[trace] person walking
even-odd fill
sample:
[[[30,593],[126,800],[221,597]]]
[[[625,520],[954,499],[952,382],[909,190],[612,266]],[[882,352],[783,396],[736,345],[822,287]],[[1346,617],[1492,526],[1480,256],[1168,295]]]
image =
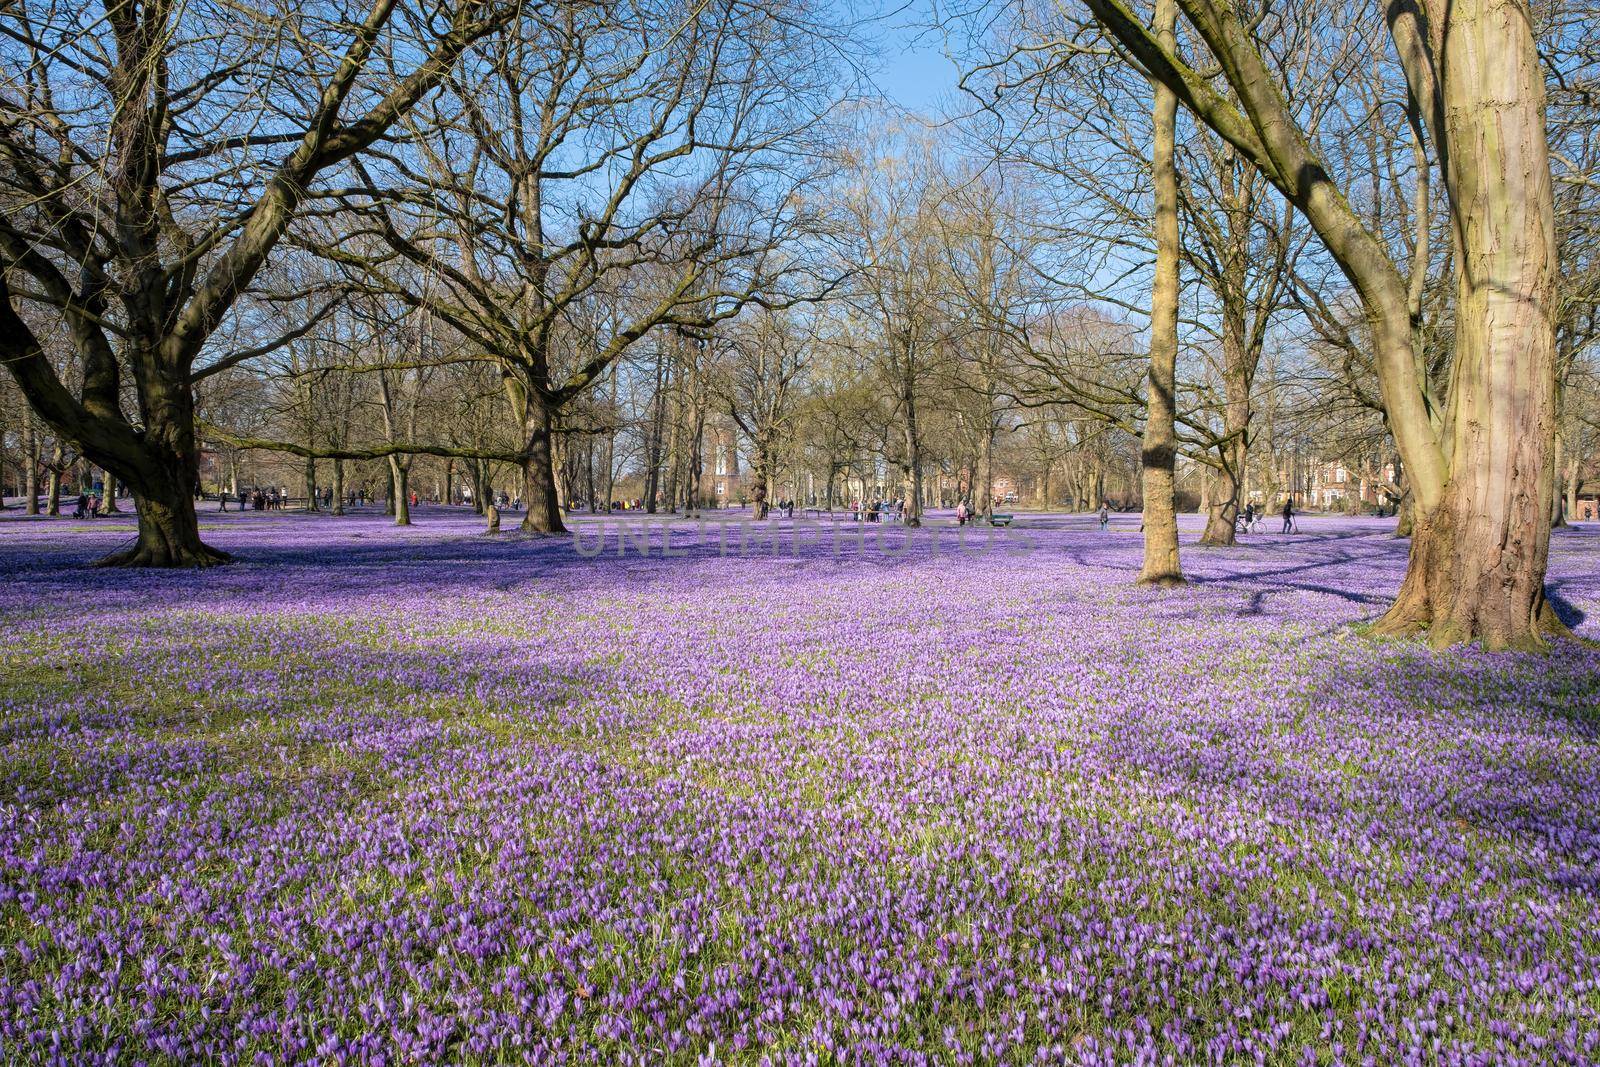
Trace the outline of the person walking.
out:
[[[1102,532],[1108,528],[1109,520],[1109,510],[1103,501],[1098,512],[1099,525]]]
[[[1286,535],[1294,531],[1294,511],[1292,498],[1286,497],[1283,505],[1282,514],[1283,523],[1281,532]]]
[[[88,498],[87,494],[80,492],[77,498],[75,510],[73,514],[73,518],[78,519],[83,519],[88,508]]]

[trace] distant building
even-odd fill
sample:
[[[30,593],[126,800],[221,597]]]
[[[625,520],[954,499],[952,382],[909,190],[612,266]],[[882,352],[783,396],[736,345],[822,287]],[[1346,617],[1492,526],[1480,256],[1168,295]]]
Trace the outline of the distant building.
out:
[[[222,462],[218,453],[209,449],[203,448],[199,450],[197,466],[199,481],[202,487],[219,487],[221,483]]]
[[[708,423],[704,432],[703,454],[707,469],[703,477],[707,493],[722,505],[735,501],[741,491],[742,480],[740,471],[737,433],[734,427],[726,423]]]
[[[1600,518],[1600,484],[1592,481],[1579,484],[1576,496],[1575,506],[1567,517],[1571,521],[1595,521]]]
[[[1315,509],[1332,509],[1357,505],[1372,507],[1393,504],[1389,489],[1395,482],[1395,469],[1392,462],[1375,471],[1355,469],[1341,460],[1328,460],[1291,454],[1286,456],[1278,474],[1280,493],[1292,493],[1299,506]]]

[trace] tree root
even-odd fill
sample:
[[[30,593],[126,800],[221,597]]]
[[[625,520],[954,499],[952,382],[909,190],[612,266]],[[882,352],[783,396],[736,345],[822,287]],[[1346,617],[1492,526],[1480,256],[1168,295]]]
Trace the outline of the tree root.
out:
[[[199,550],[174,550],[167,547],[136,544],[131,548],[113,553],[92,563],[96,568],[151,568],[174,569],[203,569],[227,564],[233,561],[232,555],[202,544]]]

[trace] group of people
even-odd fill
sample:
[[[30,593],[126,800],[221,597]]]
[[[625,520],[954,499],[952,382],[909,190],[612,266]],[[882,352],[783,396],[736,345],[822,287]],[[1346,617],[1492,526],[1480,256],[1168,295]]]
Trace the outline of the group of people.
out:
[[[1251,532],[1265,513],[1265,509],[1258,509],[1254,502],[1250,501],[1245,504],[1239,515],[1240,532]],[[1286,534],[1298,532],[1298,528],[1295,522],[1296,513],[1292,498],[1285,498],[1280,512],[1282,519],[1281,533]]]
[[[76,519],[92,518],[99,514],[102,506],[102,497],[97,493],[80,493],[77,498],[76,505],[72,517]]]
[[[868,522],[892,521],[903,522],[905,507],[904,501],[898,499],[893,501],[873,500],[864,507],[859,500],[853,501],[851,507],[852,521],[860,521],[864,518]]]
[[[258,511],[273,510],[283,510],[288,500],[288,487],[239,488],[236,498],[239,511],[252,510]],[[220,511],[227,511],[231,493],[224,491],[218,495]]]

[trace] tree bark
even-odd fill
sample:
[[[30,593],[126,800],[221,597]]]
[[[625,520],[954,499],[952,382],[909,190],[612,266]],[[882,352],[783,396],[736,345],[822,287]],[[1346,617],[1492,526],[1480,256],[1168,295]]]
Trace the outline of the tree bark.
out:
[[[408,494],[409,470],[397,455],[391,455],[387,457],[390,475],[390,495],[395,526],[411,525]]]
[[[1560,488],[1560,483],[1564,479],[1566,467],[1565,450],[1565,435],[1559,431],[1555,434],[1552,467],[1559,485],[1551,495],[1551,522],[1552,528],[1565,526],[1567,510],[1564,506],[1564,498]]]
[[[332,484],[333,492],[332,514],[336,516],[342,516],[346,513],[344,503],[346,492],[344,463],[343,459],[334,459],[333,464]]]
[[[991,517],[993,510],[992,487],[993,483],[993,450],[995,435],[991,420],[991,425],[985,428],[982,447],[979,458],[976,492],[975,510],[985,518]]]
[[[102,467],[103,483],[103,490],[98,514],[102,516],[108,516],[120,514],[120,510],[117,504],[117,497],[120,489],[119,480],[116,475],[110,467]],[[137,507],[138,497],[136,492],[134,501]]]
[[[703,405],[696,398],[694,405],[692,428],[689,449],[686,497],[686,516],[696,519],[700,514],[703,497],[704,412]]]
[[[1567,462],[1565,479],[1566,483],[1565,493],[1566,515],[1571,516],[1576,514],[1581,463],[1580,458],[1575,454]]]
[[[60,516],[63,450],[59,438],[53,449],[51,462],[48,469],[46,494],[47,498],[46,514],[53,517]]]
[[[904,526],[921,527],[921,498],[922,479],[920,441],[913,372],[913,353],[908,350],[906,354],[906,372],[903,383],[903,399],[905,412],[904,429],[904,443],[906,451],[906,461],[903,471]]]
[[[1248,430],[1251,417],[1250,390],[1254,361],[1245,341],[1242,309],[1225,309],[1223,334],[1224,438],[1218,449],[1219,466],[1208,510],[1207,525],[1201,539],[1202,544],[1226,548],[1236,544],[1236,522],[1239,510],[1244,470],[1248,455]]]
[[[1151,333],[1147,407],[1142,449],[1144,512],[1144,556],[1138,584],[1166,586],[1182,584],[1175,505],[1175,388],[1179,286],[1178,196],[1175,154],[1177,96],[1169,87],[1158,81],[1154,83],[1152,172],[1155,196],[1156,260],[1151,298]],[[1157,37],[1166,48],[1175,49],[1177,0],[1157,0],[1154,17]]]
[[[554,467],[553,432],[554,427],[553,414],[543,397],[534,390],[528,390],[523,421],[525,437],[522,466],[525,513],[520,527],[522,531],[541,534],[566,532],[561,512]]]
[[[39,492],[38,475],[40,452],[37,435],[31,415],[25,412],[22,422],[22,442],[23,490],[25,513],[31,516],[39,515]]]
[[[227,562],[231,557],[201,542],[194,503],[198,485],[198,451],[194,432],[193,393],[188,384],[148,367],[138,398],[144,433],[123,452],[113,452],[98,457],[104,464],[105,489],[102,506],[115,509],[116,481],[120,478],[132,493],[138,517],[138,539],[133,547],[99,561],[106,566],[201,567]]]
[[[307,500],[306,511],[311,512],[319,512],[320,508],[317,498],[318,486],[316,474],[315,458],[307,457],[304,462],[303,478]]]
[[[1550,530],[1555,420],[1553,303],[1556,263],[1552,189],[1544,115],[1544,82],[1525,6],[1510,0],[1454,0],[1444,45],[1445,125],[1450,150],[1446,167],[1458,245],[1455,380],[1451,395],[1449,477],[1439,505],[1417,516],[1408,571],[1395,605],[1376,624],[1379,633],[1414,633],[1426,628],[1433,646],[1476,641],[1491,649],[1541,649],[1544,632],[1565,632],[1543,596]]]
[[[767,519],[770,511],[769,488],[771,477],[772,451],[769,439],[763,435],[754,439],[754,465],[751,471],[752,518],[758,521]]]
[[[192,497],[186,492],[133,488],[137,513],[138,538],[134,547],[98,561],[97,566],[206,567],[225,562],[230,558],[226,554],[202,544]]]

